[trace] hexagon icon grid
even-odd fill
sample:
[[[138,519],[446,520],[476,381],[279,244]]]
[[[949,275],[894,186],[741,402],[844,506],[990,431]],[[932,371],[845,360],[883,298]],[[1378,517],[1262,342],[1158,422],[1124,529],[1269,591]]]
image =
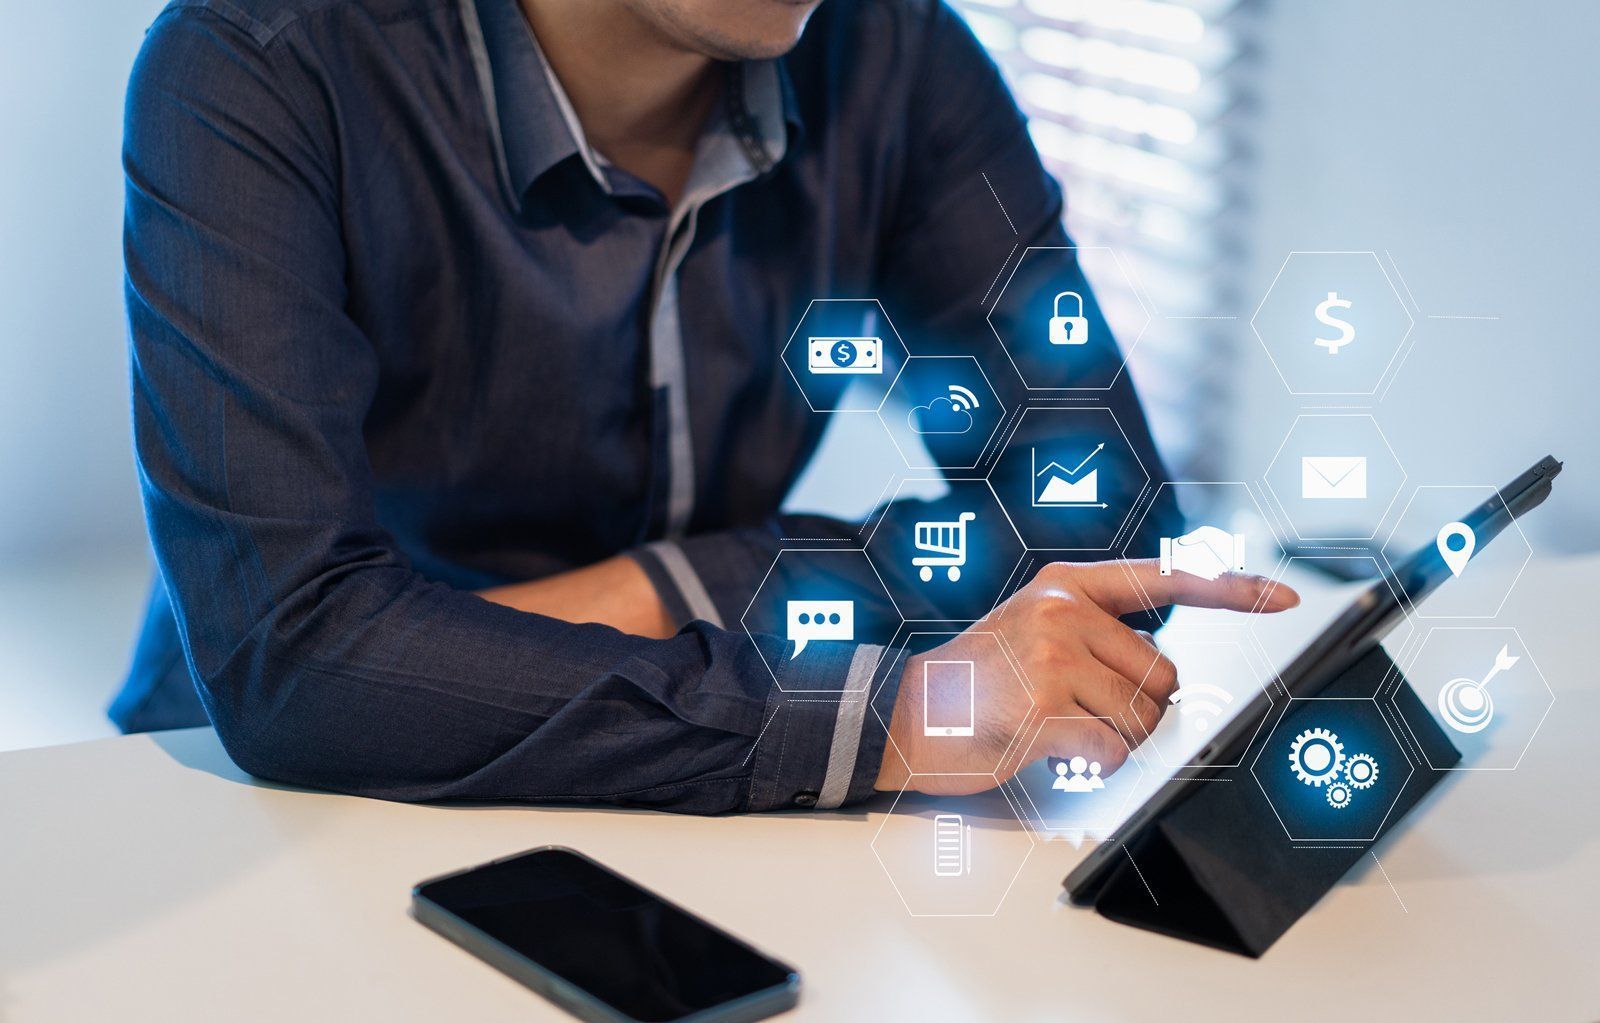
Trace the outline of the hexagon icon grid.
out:
[[[1515,627],[1467,626],[1433,626],[1406,660],[1402,673],[1419,697],[1424,708],[1462,754],[1462,761],[1453,765],[1436,765],[1427,757],[1426,746],[1421,743],[1428,766],[1435,771],[1515,771],[1526,755],[1556,700],[1553,692]],[[1398,682],[1388,694],[1391,706],[1406,728],[1414,732],[1419,723],[1409,717],[1405,703],[1394,698],[1399,691]]]
[[[956,636],[965,636],[966,653],[929,656],[898,681],[903,693],[908,686],[920,709],[920,732],[930,756],[965,747],[977,750],[994,735],[1003,734],[1008,738],[1004,746],[993,753],[994,762],[980,765],[987,773],[997,772],[1034,709],[1034,696],[994,633],[950,630],[909,632],[883,660],[892,666],[903,655],[926,654]],[[912,774],[929,774],[939,765],[921,762],[912,751],[901,750],[891,734],[889,741]],[[999,708],[997,686],[1013,687],[1011,695],[1023,698]],[[890,723],[874,700],[872,710],[887,733]],[[878,691],[890,681],[885,676],[877,681]],[[996,673],[995,677],[984,677],[980,671]],[[985,648],[981,652],[971,648],[979,643]],[[990,694],[989,706],[985,706],[985,693]]]
[[[1273,725],[1251,765],[1250,772],[1292,842],[1374,842],[1415,769],[1375,698],[1291,698],[1285,712]]]
[[[923,489],[930,480],[909,479],[901,481],[894,497],[875,524],[864,548],[908,621],[977,621],[987,616],[999,600],[1025,551],[1012,523],[982,480],[948,479],[946,496],[928,501],[900,500],[903,491]]]
[[[1093,406],[1038,406],[1026,408],[1007,437],[986,481],[1007,512],[1029,550],[1107,551],[1115,548],[1124,528],[1148,488],[1151,478],[1112,410]]]
[[[875,411],[881,407],[895,376],[908,358],[907,348],[878,299],[829,299],[812,299],[781,351],[780,358],[812,411]]]
[[[1295,252],[1288,255],[1249,322],[1267,356],[1291,395],[1374,395],[1404,347],[1414,325],[1414,319],[1375,252]]]
[[[1151,511],[1156,507],[1163,492],[1170,488],[1177,494],[1180,508],[1184,507],[1183,492],[1230,490],[1243,496],[1234,498],[1233,507],[1253,507],[1256,513],[1255,522],[1260,523],[1259,533],[1234,534],[1232,522],[1225,518],[1198,522],[1184,511],[1191,528],[1181,537],[1161,537],[1161,571],[1216,570],[1223,567],[1219,560],[1232,554],[1233,562],[1225,567],[1270,577],[1281,570],[1286,556],[1269,524],[1271,520],[1248,483],[1235,481],[1162,481],[1144,504],[1135,525],[1124,535],[1121,553],[1124,559],[1139,556],[1130,549]],[[1143,598],[1146,608],[1159,615],[1159,608],[1132,570],[1125,572],[1131,584]],[[1228,502],[1213,498],[1212,507],[1229,508]],[[1205,529],[1212,535],[1196,537],[1196,531]],[[1265,590],[1260,598],[1263,603],[1269,594]],[[1185,547],[1194,548],[1189,554]]]
[[[844,672],[836,672],[840,687],[818,688],[795,685],[796,671],[819,659],[815,653],[808,663],[807,653],[872,644],[888,648],[903,623],[897,605],[863,550],[836,549],[788,549],[779,551],[742,614],[740,623],[780,691],[816,693],[862,692],[871,686],[871,673],[863,673],[861,685],[848,688]]]
[[[1304,414],[1297,415],[1265,471],[1265,482],[1297,538],[1304,540],[1372,540],[1403,488],[1406,473],[1374,417],[1369,414]]]
[[[965,355],[910,356],[889,390],[890,399],[877,413],[906,466],[916,469],[974,470],[1005,416],[1005,409],[977,358]]]
[[[1422,485],[1415,489],[1390,532],[1381,552],[1391,570],[1396,570],[1415,552],[1442,554],[1438,544],[1448,539],[1443,533],[1482,502],[1495,502],[1511,521],[1491,543],[1479,546],[1474,535],[1472,549],[1457,571],[1424,600],[1406,591],[1404,595],[1414,614],[1421,619],[1491,619],[1497,616],[1532,557],[1531,545],[1495,487],[1483,485]]]
[[[1115,383],[1152,320],[1141,291],[1119,257],[1108,247],[1026,247],[1012,269],[988,313],[988,322],[1028,390],[1107,390]],[[1131,339],[1124,350],[1118,344],[1095,296],[1100,293],[1107,307],[1116,307]],[[1091,289],[1088,278],[1091,274],[1101,281],[1105,289]]]
[[[871,850],[909,913],[914,916],[994,916],[1005,899],[1032,850],[1033,837],[1002,790],[997,787],[976,794],[956,796],[927,796],[910,788],[911,783],[938,788],[937,775],[914,776],[896,797],[870,843]],[[960,784],[971,780],[965,776],[952,776]]]
[[[1054,715],[1039,717],[1030,727],[1017,763],[1022,766],[1004,785],[1013,793],[1029,824],[1048,837],[1066,834],[1088,838],[1102,838],[1126,817],[1129,807],[1142,801],[1151,791],[1144,768],[1109,717],[1090,715]],[[1079,751],[1055,747],[1062,725],[1091,721],[1101,722],[1128,751],[1124,764],[1108,773],[1090,748]],[[1048,759],[1059,754],[1064,758],[1052,765]]]
[[[1158,641],[1161,652],[1173,661],[1178,670],[1179,688],[1167,702],[1171,710],[1141,746],[1142,751],[1154,750],[1157,759],[1171,772],[1196,766],[1195,760],[1224,724],[1264,692],[1271,701],[1275,675],[1269,659],[1259,647],[1249,629],[1242,626],[1194,626],[1171,626],[1161,631]],[[1130,700],[1130,706],[1145,690],[1155,665],[1154,660]],[[1244,748],[1254,744],[1271,714],[1264,715]],[[1219,767],[1240,767],[1243,750],[1238,758]],[[1137,720],[1130,712],[1128,727],[1138,729]]]

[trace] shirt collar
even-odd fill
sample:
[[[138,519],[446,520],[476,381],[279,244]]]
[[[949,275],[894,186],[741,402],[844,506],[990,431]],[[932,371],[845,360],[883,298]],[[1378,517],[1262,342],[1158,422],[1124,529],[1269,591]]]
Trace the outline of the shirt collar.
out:
[[[517,0],[460,0],[470,49],[485,102],[502,174],[517,204],[549,169],[576,155],[594,179],[607,193],[615,190],[618,173],[588,143],[572,105],[545,58]],[[729,65],[722,109],[708,124],[707,133],[728,132],[755,174],[765,173],[782,160],[801,129],[792,87],[782,62],[770,59]]]

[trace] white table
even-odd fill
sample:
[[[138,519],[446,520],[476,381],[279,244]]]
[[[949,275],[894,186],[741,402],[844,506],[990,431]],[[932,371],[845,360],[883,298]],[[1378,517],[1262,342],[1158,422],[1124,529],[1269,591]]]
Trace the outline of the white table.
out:
[[[997,916],[959,919],[910,917],[868,847],[884,811],[701,819],[646,812],[409,806],[254,784],[229,763],[208,730],[122,738],[0,755],[0,1020],[566,1019],[559,1011],[408,918],[408,888],[423,877],[548,842],[578,847],[800,966],[806,981],[798,1018],[822,1020],[1397,1019],[1600,1020],[1600,966],[1594,934],[1600,913],[1600,691],[1593,681],[1589,611],[1600,559],[1533,564],[1506,608],[1557,695],[1555,708],[1518,771],[1454,775],[1376,850],[1388,877],[1369,858],[1258,962],[1112,924],[1060,901],[1060,880],[1084,852],[1063,841],[1036,844]]]

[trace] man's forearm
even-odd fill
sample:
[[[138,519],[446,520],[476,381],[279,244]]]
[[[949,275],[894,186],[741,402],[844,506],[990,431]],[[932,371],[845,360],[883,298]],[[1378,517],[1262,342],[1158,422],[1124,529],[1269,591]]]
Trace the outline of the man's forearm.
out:
[[[636,561],[626,556],[616,556],[592,565],[536,580],[478,591],[480,596],[492,602],[526,612],[543,615],[576,624],[590,623],[605,624],[629,634],[658,639],[671,637],[677,629],[649,578]]]

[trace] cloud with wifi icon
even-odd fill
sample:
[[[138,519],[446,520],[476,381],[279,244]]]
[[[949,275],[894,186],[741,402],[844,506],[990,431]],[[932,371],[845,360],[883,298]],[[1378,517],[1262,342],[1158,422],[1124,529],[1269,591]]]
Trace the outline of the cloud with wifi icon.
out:
[[[1182,686],[1173,692],[1169,699],[1194,729],[1200,732],[1209,732],[1227,706],[1233,702],[1233,695],[1220,687],[1205,683],[1193,683]]]
[[[912,408],[908,414],[908,427],[917,434],[962,434],[971,430],[974,421],[970,410],[979,407],[979,402],[974,392],[960,385],[949,385],[949,396],[940,396],[923,405]]]

